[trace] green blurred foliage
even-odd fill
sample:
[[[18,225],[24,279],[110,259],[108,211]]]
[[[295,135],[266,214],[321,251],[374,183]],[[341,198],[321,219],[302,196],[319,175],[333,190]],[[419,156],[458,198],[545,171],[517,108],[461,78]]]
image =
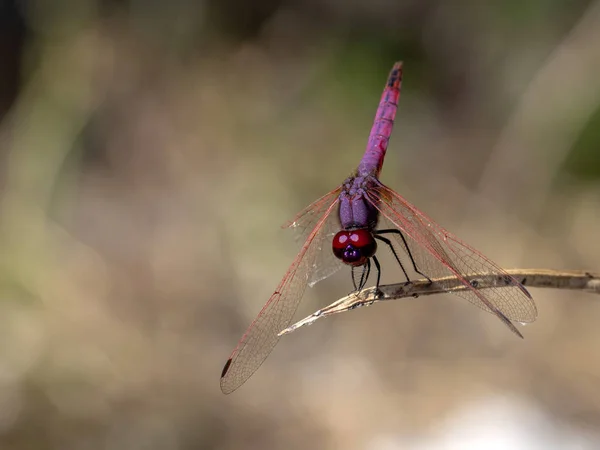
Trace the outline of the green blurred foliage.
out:
[[[600,109],[599,107],[589,120],[578,137],[565,162],[563,169],[570,177],[571,183],[573,179],[588,182],[596,182],[600,181]]]

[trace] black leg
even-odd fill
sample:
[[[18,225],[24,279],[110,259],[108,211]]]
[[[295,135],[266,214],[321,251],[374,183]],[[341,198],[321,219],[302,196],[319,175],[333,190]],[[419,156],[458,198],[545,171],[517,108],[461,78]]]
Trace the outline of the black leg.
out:
[[[358,291],[359,290],[356,282],[355,271],[355,267],[353,266],[352,265],[351,270],[352,280],[354,288],[354,291]]]
[[[401,268],[407,280],[407,283],[411,281],[405,269],[392,244],[390,240],[381,236],[375,235],[374,236],[375,238],[382,241],[383,242],[388,245],[394,256]]]
[[[371,263],[368,259],[366,264],[362,266],[364,268],[363,269],[358,290],[362,290],[366,284],[367,281],[370,274],[371,267]]]
[[[351,267],[352,280],[354,288],[353,292],[357,292],[363,289],[367,281],[370,274],[371,266],[370,260],[367,260],[367,263],[361,266],[361,273],[360,277],[357,282],[356,267],[354,266]]]
[[[375,264],[377,271],[376,292],[375,296],[380,298],[383,294],[379,287],[380,286],[381,268],[380,264],[376,256],[373,256],[372,258]]]
[[[401,238],[404,244],[406,250],[412,263],[414,269],[416,273],[418,273],[427,279],[431,284],[432,281],[427,275],[423,273],[418,269],[409,246],[403,234],[400,230],[394,229],[387,229],[383,230],[377,230],[374,232],[376,239],[378,234],[398,234]]]

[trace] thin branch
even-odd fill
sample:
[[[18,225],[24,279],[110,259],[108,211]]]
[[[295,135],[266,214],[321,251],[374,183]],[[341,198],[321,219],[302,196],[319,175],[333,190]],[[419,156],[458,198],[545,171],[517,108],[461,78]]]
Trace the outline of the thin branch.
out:
[[[382,293],[379,297],[375,297],[375,288],[368,288],[340,299],[326,307],[317,311],[280,332],[279,336],[288,334],[301,327],[312,324],[319,319],[379,302],[426,295],[430,295],[463,290],[467,289],[457,277],[447,277],[439,279],[434,279],[432,283],[427,280],[419,280],[413,281],[409,284],[402,283],[379,286]],[[582,271],[560,271],[540,269],[513,269],[506,272],[528,287],[564,289],[600,294],[600,275]],[[506,277],[495,275],[478,275],[465,277],[476,289],[484,289],[494,287],[502,287],[506,285]],[[443,287],[438,283],[443,280]],[[449,288],[448,280],[452,283]]]

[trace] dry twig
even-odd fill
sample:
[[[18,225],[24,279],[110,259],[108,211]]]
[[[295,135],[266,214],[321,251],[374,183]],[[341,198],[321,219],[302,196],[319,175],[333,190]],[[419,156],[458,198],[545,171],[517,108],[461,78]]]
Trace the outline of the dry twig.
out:
[[[456,277],[446,277],[444,281],[451,280],[455,283],[449,290],[446,283],[443,289],[438,282],[443,279],[434,279],[432,284],[427,280],[417,280],[408,284],[402,283],[379,286],[382,293],[379,297],[375,296],[375,288],[368,288],[340,299],[326,307],[317,311],[280,332],[279,336],[287,334],[301,327],[313,324],[316,320],[336,314],[380,302],[424,295],[431,295],[468,289]],[[506,271],[526,287],[566,289],[600,294],[600,275],[582,271],[559,271],[540,269],[514,269]],[[464,277],[479,290],[494,287],[501,287],[505,285],[505,277],[496,275],[490,275],[484,276],[479,275]]]

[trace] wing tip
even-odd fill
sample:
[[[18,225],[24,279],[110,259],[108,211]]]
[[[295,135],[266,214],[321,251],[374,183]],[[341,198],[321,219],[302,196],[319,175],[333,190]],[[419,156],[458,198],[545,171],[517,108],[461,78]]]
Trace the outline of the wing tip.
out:
[[[225,364],[222,371],[220,378],[220,386],[223,393],[224,394],[228,394],[232,392],[236,389],[236,387],[230,388],[232,387],[228,386],[227,379],[225,378],[230,368],[233,361],[233,358],[229,358]]]
[[[225,364],[222,371],[221,375],[221,379],[223,379],[227,373],[230,367],[233,360],[232,358],[229,358]]]
[[[514,331],[516,335],[522,339],[524,339],[524,337],[522,333],[515,327],[515,330]]]
[[[496,309],[493,311],[498,318],[504,323],[508,326],[508,327],[514,334],[524,340],[524,336],[522,334],[512,322],[509,318],[500,311]]]
[[[533,298],[529,291],[526,288],[523,284],[524,283],[519,283],[521,291],[522,291],[524,295],[526,295],[529,299],[533,300]]]
[[[521,322],[528,323],[532,323],[537,319],[538,315],[537,306],[531,294],[525,286],[527,279],[526,277],[520,281],[515,279],[516,284],[520,291],[530,300],[531,306],[533,310],[533,314],[531,318],[526,318],[529,320],[518,320]]]

